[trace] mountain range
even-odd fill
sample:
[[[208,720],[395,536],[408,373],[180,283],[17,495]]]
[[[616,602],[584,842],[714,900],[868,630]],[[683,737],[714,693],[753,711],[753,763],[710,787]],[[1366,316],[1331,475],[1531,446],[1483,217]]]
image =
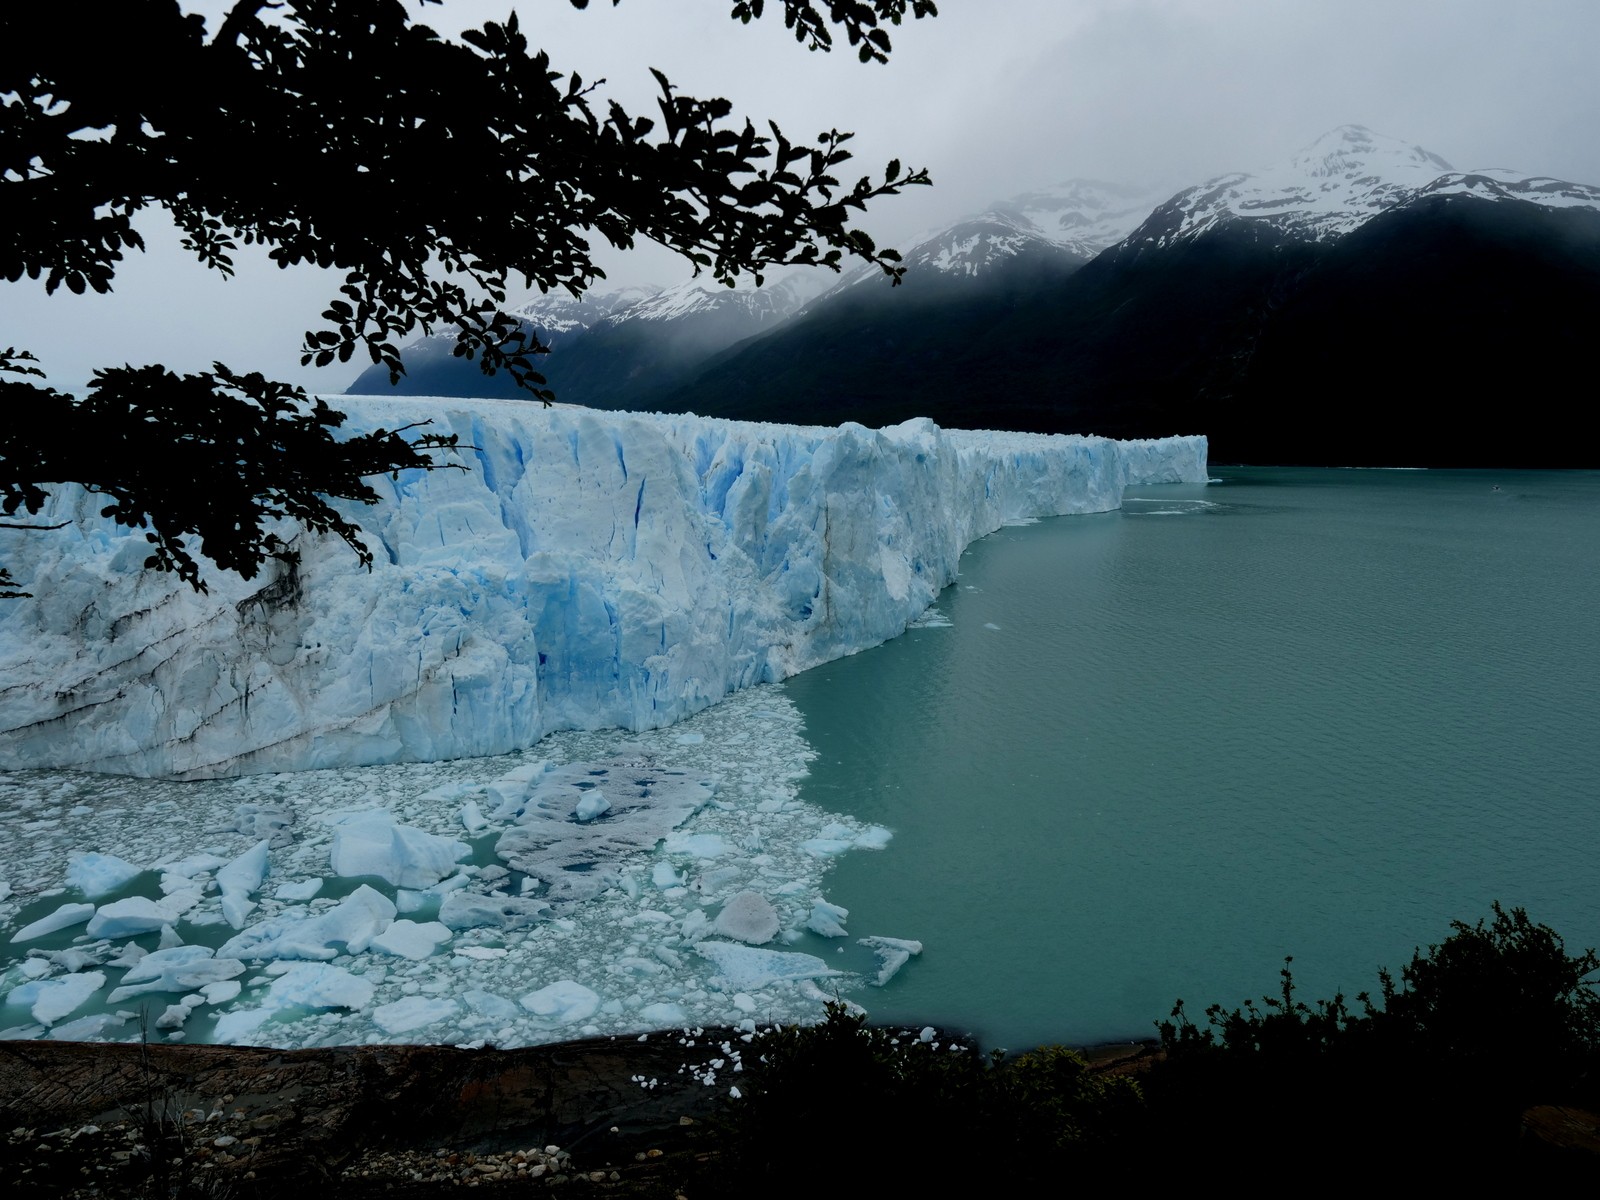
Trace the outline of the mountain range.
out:
[[[1356,126],[1339,127],[1269,171],[1225,174],[1167,196],[1082,180],[1017,197],[920,240],[907,252],[905,286],[890,289],[875,269],[837,280],[795,274],[764,288],[725,289],[695,281],[667,290],[637,289],[584,299],[537,297],[518,313],[554,347],[543,367],[561,399],[600,408],[655,409],[784,422],[885,424],[925,415],[946,426],[1146,437],[1206,433],[1213,461],[1360,465],[1599,466],[1590,343],[1600,322],[1600,188],[1497,169],[1459,172],[1436,154]],[[407,349],[401,390],[415,394],[512,395],[502,382],[449,355],[450,340],[430,338]],[[390,391],[387,376],[367,372],[351,391]]]

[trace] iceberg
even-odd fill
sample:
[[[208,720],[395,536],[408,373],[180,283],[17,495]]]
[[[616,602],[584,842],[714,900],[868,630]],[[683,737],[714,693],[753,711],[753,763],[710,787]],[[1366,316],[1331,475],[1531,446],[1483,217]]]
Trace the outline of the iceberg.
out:
[[[381,503],[345,509],[365,529],[374,569],[361,571],[344,545],[283,526],[299,560],[252,582],[213,569],[206,594],[144,568],[144,535],[99,516],[102,500],[70,486],[55,489],[39,524],[70,523],[49,535],[0,531],[0,553],[30,598],[0,605],[0,764],[182,779],[495,755],[529,747],[557,729],[663,728],[749,685],[777,680],[899,635],[954,578],[963,548],[1009,521],[1118,508],[1126,485],[1206,480],[1204,437],[1125,443],[1090,437],[943,430],[924,418],[883,430],[765,425],[675,415],[610,413],[507,401],[340,397],[352,433],[422,421],[461,438],[450,469],[376,479]],[[277,815],[250,828],[253,837],[278,836]]]

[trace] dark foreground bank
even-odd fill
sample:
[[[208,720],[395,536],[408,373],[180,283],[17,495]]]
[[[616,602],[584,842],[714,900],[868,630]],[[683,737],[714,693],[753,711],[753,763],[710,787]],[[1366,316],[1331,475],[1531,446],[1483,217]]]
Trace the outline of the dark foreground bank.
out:
[[[1194,1181],[1438,1185],[1443,1182],[1590,1186],[1600,1162],[1600,956],[1568,953],[1555,931],[1494,905],[1492,921],[1464,925],[1394,974],[1380,970],[1377,994],[1303,1002],[1286,967],[1277,993],[1192,1021],[1180,1000],[1154,1042],[1083,1053],[1047,1046],[1010,1058],[939,1031],[870,1027],[859,1010],[832,1003],[822,1023],[758,1032],[701,1029],[510,1050],[435,1047],[350,1047],[287,1051],[214,1046],[0,1042],[0,1179],[8,1196],[269,1197],[309,1190],[320,1196],[432,1197],[466,1187],[494,1192],[710,1197],[840,1194],[988,1195],[996,1182],[1021,1196],[1059,1190],[1068,1179],[1191,1185]]]

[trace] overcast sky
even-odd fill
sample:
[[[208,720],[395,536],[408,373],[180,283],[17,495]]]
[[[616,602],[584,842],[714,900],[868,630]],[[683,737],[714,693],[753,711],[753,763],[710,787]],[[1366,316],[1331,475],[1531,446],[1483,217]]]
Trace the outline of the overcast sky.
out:
[[[830,55],[808,53],[783,30],[779,0],[762,22],[745,27],[728,20],[729,0],[597,0],[583,13],[558,0],[448,0],[419,18],[446,33],[518,9],[531,40],[549,50],[555,70],[578,71],[633,111],[654,116],[652,65],[690,94],[728,96],[738,113],[773,119],[797,140],[831,127],[856,131],[858,164],[877,173],[891,156],[931,170],[936,186],[883,202],[865,223],[877,237],[905,248],[914,237],[1015,193],[1072,177],[1177,189],[1219,173],[1268,167],[1339,124],[1354,123],[1419,144],[1463,169],[1499,166],[1600,185],[1600,78],[1592,59],[1600,40],[1600,0],[940,0],[941,17],[894,29],[894,56],[887,66],[859,63],[844,45]],[[151,214],[141,223],[152,250],[124,264],[111,297],[46,296],[38,283],[0,285],[0,343],[33,349],[59,386],[78,387],[96,366],[158,361],[180,370],[202,369],[215,359],[329,392],[341,390],[357,373],[348,364],[318,372],[298,367],[299,338],[336,291],[337,280],[308,268],[285,272],[241,252],[239,275],[229,281],[185,258],[163,220]],[[658,251],[602,258],[614,283],[674,283],[689,273],[677,260]],[[184,7],[215,15],[221,0],[185,0]]]

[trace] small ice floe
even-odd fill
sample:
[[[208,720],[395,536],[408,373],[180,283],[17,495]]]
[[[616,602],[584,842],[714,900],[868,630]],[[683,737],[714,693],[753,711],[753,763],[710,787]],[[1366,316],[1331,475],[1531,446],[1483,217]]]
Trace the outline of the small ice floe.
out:
[[[66,875],[67,886],[76,888],[90,899],[98,899],[127,885],[142,872],[142,868],[116,856],[94,852],[77,852],[70,855]]]
[[[370,949],[416,961],[428,958],[435,954],[442,945],[453,937],[452,929],[440,922],[417,923],[406,918],[394,921],[370,941]]]
[[[127,1018],[123,1015],[102,1013],[84,1016],[50,1029],[48,1035],[51,1040],[68,1041],[88,1041],[105,1039],[114,1031],[120,1030],[126,1023]]]
[[[843,924],[848,917],[848,910],[819,898],[814,903],[806,928],[821,936],[833,938],[848,936]]]
[[[155,951],[147,955],[127,971],[120,984],[107,998],[108,1003],[116,1004],[140,995],[157,992],[186,992],[198,990],[207,985],[231,981],[246,970],[243,962],[235,958],[217,957],[211,948],[197,945],[181,945],[168,949]]]
[[[354,954],[363,952],[396,916],[396,910],[392,901],[368,885],[361,885],[335,907],[315,917],[307,917],[302,910],[294,909],[246,928],[218,949],[217,956],[254,960],[298,959],[330,961],[342,951]]]
[[[590,822],[611,810],[611,803],[599,789],[590,789],[578,801],[574,809],[574,818],[580,822]]]
[[[766,898],[757,892],[748,890],[739,893],[730,899],[712,924],[712,929],[716,934],[752,945],[760,945],[771,941],[779,932],[781,925],[777,912]]]
[[[86,931],[90,937],[114,939],[161,931],[164,926],[174,925],[180,916],[180,911],[144,897],[135,896],[100,906],[89,920]]]
[[[802,953],[767,950],[728,942],[705,941],[692,946],[693,951],[714,963],[727,989],[747,992],[758,991],[774,983],[819,978],[840,976],[845,973],[830,968],[822,959]]]
[[[523,997],[520,1002],[522,1007],[543,1023],[554,1026],[573,1024],[589,1019],[600,1006],[600,997],[594,991],[572,980],[560,980]]]
[[[876,977],[869,981],[875,986],[881,987],[887,984],[912,957],[923,953],[923,944],[918,941],[875,936],[869,936],[857,939],[857,943],[873,950],[876,957],[879,969]]]
[[[637,1012],[640,1020],[650,1026],[665,1028],[681,1027],[687,1023],[688,1017],[681,1005],[669,1002],[654,1002],[643,1007]]]
[[[396,1035],[455,1018],[459,1011],[459,1005],[452,999],[417,996],[406,996],[399,1000],[374,1008],[371,1015],[375,1025],[386,1033]]]
[[[471,989],[461,994],[461,999],[472,1013],[495,1021],[504,1022],[513,1020],[520,1016],[520,1009],[511,1001],[497,994],[481,989]]]
[[[374,810],[337,817],[330,857],[333,873],[343,877],[376,876],[399,888],[420,889],[435,884],[455,872],[457,863],[469,856],[471,848],[463,842],[430,834],[420,829],[396,823],[388,811]]]
[[[504,930],[523,929],[550,918],[552,914],[551,906],[542,900],[526,897],[488,896],[461,891],[455,891],[446,896],[439,909],[439,921],[451,930],[487,927]]]
[[[67,975],[51,979],[30,981],[12,989],[7,998],[7,1004],[28,1007],[33,1019],[46,1027],[51,1026],[89,1001],[106,983],[104,972],[94,971]]]
[[[314,898],[322,889],[325,880],[319,877],[312,877],[307,879],[280,884],[274,892],[274,899],[292,902],[305,902]]]
[[[293,810],[282,805],[247,803],[237,805],[229,829],[249,837],[267,839],[272,847],[281,849],[293,845],[293,835],[291,829],[296,819]]]
[[[645,761],[612,759],[572,763],[542,772],[530,782],[527,794],[511,818],[515,822],[497,838],[496,853],[508,866],[544,883],[551,902],[565,903],[592,899],[619,882],[618,867],[627,856],[652,854],[663,839],[713,800],[716,784],[698,774]],[[579,818],[579,809],[589,792],[603,790],[607,806],[603,820]]]
[[[273,981],[268,990],[268,1004],[276,1007],[299,1006],[310,1008],[332,1008],[361,1009],[370,1004],[376,990],[374,984],[342,967],[320,962],[298,962],[291,965]]]
[[[9,940],[13,943],[28,941],[86,922],[96,914],[95,904],[69,903],[61,906],[49,914],[34,921],[15,932]]]
[[[221,894],[221,906],[224,917],[235,930],[241,929],[248,914],[256,905],[248,897],[260,889],[266,877],[269,861],[270,839],[263,839],[217,871],[216,882]]]

